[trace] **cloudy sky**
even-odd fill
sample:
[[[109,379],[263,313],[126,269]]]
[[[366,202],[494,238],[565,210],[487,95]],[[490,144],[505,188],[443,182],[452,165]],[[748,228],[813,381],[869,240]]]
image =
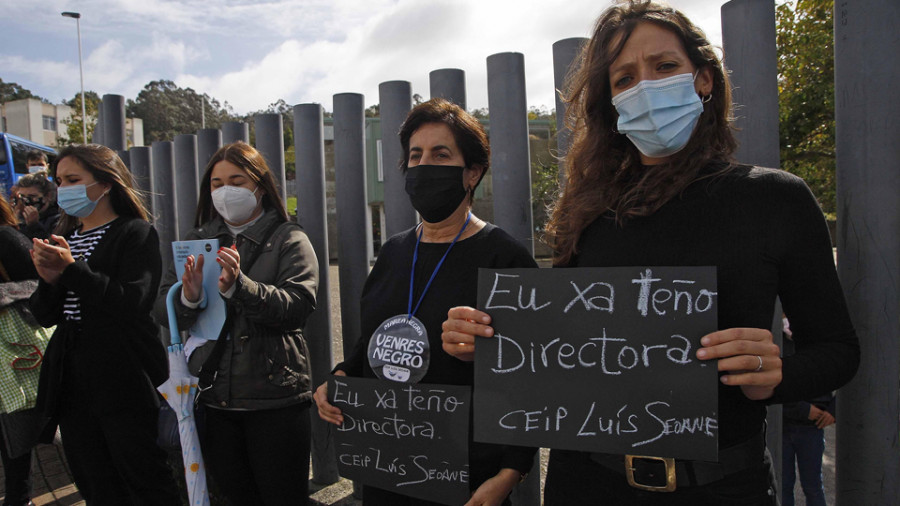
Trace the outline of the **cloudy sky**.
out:
[[[410,80],[413,91],[428,99],[428,72],[443,68],[460,68],[466,72],[469,110],[487,106],[486,57],[496,53],[512,51],[524,54],[529,106],[554,107],[552,59],[552,43],[563,38],[589,36],[594,19],[612,0],[76,0],[0,0],[0,79],[15,82],[54,102],[73,97],[79,90],[78,59],[75,20],[59,15],[64,11],[80,11],[86,89],[133,98],[151,80],[166,79],[229,103],[238,114],[259,110],[281,98],[290,104],[317,102],[332,111],[332,95],[347,92],[364,93],[367,106],[378,102],[378,83],[393,80]],[[726,0],[669,0],[672,5],[686,13],[717,45],[721,44],[720,7]]]

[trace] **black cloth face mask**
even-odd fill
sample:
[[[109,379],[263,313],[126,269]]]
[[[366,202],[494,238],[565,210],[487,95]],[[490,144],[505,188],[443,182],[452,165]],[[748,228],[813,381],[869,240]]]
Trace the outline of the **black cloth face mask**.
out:
[[[407,168],[405,189],[410,198],[412,205],[426,222],[435,223],[445,220],[456,210],[468,193],[462,182],[463,175],[465,168],[460,166],[432,165],[419,165]]]

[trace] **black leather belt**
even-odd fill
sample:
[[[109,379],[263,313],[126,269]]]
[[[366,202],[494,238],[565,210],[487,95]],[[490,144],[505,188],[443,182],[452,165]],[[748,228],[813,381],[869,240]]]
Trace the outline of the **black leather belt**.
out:
[[[626,477],[630,485],[638,489],[662,492],[670,492],[675,490],[676,486],[702,486],[722,479],[730,475],[764,463],[765,445],[765,431],[760,433],[741,443],[719,451],[719,462],[676,460],[671,458],[631,455],[618,455],[598,453],[591,453],[591,459],[606,468]]]

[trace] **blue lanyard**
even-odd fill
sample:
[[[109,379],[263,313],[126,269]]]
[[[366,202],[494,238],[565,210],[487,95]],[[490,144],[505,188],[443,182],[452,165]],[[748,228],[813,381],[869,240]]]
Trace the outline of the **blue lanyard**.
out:
[[[414,288],[414,283],[415,267],[418,255],[418,250],[424,228],[424,224],[418,235],[411,269],[408,308],[408,318],[411,319],[422,303],[423,299],[437,273],[450,251],[466,228],[472,216],[470,211],[462,228],[453,240],[445,253],[438,263],[426,285],[414,309],[412,307]]]

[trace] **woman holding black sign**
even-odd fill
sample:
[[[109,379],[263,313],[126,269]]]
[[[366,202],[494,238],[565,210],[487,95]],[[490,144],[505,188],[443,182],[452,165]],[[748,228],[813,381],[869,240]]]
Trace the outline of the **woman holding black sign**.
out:
[[[200,433],[204,458],[216,485],[233,505],[295,505],[308,503],[311,393],[309,355],[302,329],[315,307],[318,278],[318,260],[304,231],[289,218],[271,172],[262,154],[248,144],[237,142],[223,146],[210,158],[201,181],[195,228],[185,236],[186,240],[218,239],[220,247],[214,258],[220,268],[216,292],[208,293],[203,289],[204,255],[188,256],[174,305],[179,329],[189,329],[207,307],[207,298],[224,298],[227,315],[217,340],[193,336],[185,343],[189,370],[200,378],[198,400],[204,407],[205,423]],[[165,301],[169,288],[177,281],[173,265],[161,285],[155,313],[160,321],[168,323]]]
[[[635,458],[627,469],[624,456],[553,449],[551,453],[545,492],[546,505],[601,504],[777,504],[764,437],[765,405],[806,398],[837,388],[851,379],[858,365],[859,348],[834,268],[831,244],[820,208],[802,180],[785,172],[736,164],[731,157],[736,147],[731,125],[731,91],[726,72],[704,34],[678,11],[660,4],[638,1],[609,8],[598,20],[593,37],[582,52],[580,69],[573,75],[568,89],[569,117],[574,139],[566,158],[567,183],[546,227],[558,267],[667,266],[717,266],[719,331],[703,336],[696,358],[717,361],[719,373],[719,462],[708,462]],[[457,347],[468,353],[475,335],[493,336],[489,315],[471,308],[452,308],[443,335],[445,349]],[[770,332],[776,295],[796,328],[797,355],[781,359]]]
[[[477,120],[459,107],[442,99],[433,99],[415,107],[409,114],[400,131],[400,139],[405,155],[401,167],[406,174],[406,190],[414,207],[424,219],[421,224],[390,239],[383,247],[364,287],[361,302],[361,319],[363,334],[352,354],[333,371],[337,375],[380,377],[385,366],[367,354],[372,334],[387,320],[400,316],[421,322],[427,332],[426,349],[430,349],[430,365],[411,371],[412,379],[429,384],[472,385],[473,365],[441,351],[441,325],[450,307],[475,304],[478,268],[537,267],[529,252],[504,231],[474,216],[471,211],[474,192],[489,167],[489,148],[486,134]],[[510,504],[508,494],[531,468],[535,449],[472,442],[470,434],[469,450],[471,505]],[[432,503],[366,485],[363,499],[366,505],[427,505]],[[327,383],[315,392],[320,418],[337,425],[343,422],[341,411],[328,402]]]

